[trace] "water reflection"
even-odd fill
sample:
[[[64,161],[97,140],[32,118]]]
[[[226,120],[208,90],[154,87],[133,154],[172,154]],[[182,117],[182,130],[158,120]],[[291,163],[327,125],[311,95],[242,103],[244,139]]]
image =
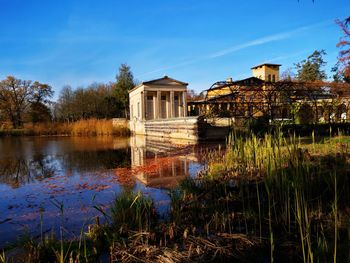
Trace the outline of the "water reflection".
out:
[[[35,182],[61,174],[68,176],[76,172],[97,171],[105,169],[113,169],[119,167],[130,167],[130,149],[127,139],[120,139],[116,140],[112,138],[58,138],[54,139],[44,138],[5,138],[0,140],[0,184],[6,184],[14,188],[20,187],[22,185]]]
[[[126,187],[135,191],[140,191],[152,197],[156,202],[157,208],[160,213],[166,212],[170,201],[167,189],[174,187],[181,180],[187,176],[195,176],[203,166],[198,154],[200,147],[190,144],[186,141],[176,141],[158,140],[142,137],[123,138],[106,137],[98,138],[38,137],[0,138],[0,248],[5,245],[16,240],[16,238],[27,231],[31,235],[39,235],[41,211],[44,207],[43,222],[45,231],[57,231],[61,221],[58,210],[53,204],[53,200],[64,203],[65,228],[72,236],[79,235],[82,227],[91,221],[93,217],[101,214],[92,207],[96,205],[106,209],[116,195]]]
[[[6,184],[14,188],[19,187],[24,184],[29,183],[46,178],[49,178],[53,176],[55,172],[55,167],[51,164],[50,157],[47,157],[41,154],[35,154],[32,159],[18,158],[10,158],[0,159],[0,184]]]
[[[1,153],[0,156],[0,184],[7,184],[13,188],[17,188],[25,184],[38,182],[44,179],[63,174],[69,176],[77,172],[92,172],[108,170],[120,168],[127,168],[126,172],[131,174],[147,186],[158,187],[173,187],[182,179],[189,176],[189,162],[198,162],[189,141],[169,141],[164,139],[150,138],[142,136],[139,136],[126,139],[69,138],[52,139],[44,138],[8,138],[0,140]]]
[[[187,141],[159,138],[152,138],[140,136],[130,138],[131,156],[131,165],[135,172],[134,173],[135,177],[145,185],[152,187],[158,187],[171,188],[175,186],[182,180],[190,175],[189,168],[189,163],[198,161],[194,153],[193,149],[189,146],[193,144],[191,141]],[[144,167],[144,169],[140,169],[140,167]]]

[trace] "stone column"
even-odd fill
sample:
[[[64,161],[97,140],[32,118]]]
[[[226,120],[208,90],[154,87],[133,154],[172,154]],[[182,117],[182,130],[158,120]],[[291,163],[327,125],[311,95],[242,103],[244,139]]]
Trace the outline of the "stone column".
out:
[[[183,113],[182,106],[183,108],[183,103],[182,92],[179,92],[178,95],[178,107],[177,109],[178,113],[178,117],[182,117]]]
[[[141,120],[145,120],[145,99],[144,92],[141,92],[141,103],[140,107],[141,115]]]
[[[187,92],[185,91],[182,93],[183,97],[182,95],[183,103],[183,117],[187,117],[187,109],[188,111],[187,106]]]
[[[157,91],[156,106],[156,115],[157,117],[155,118],[160,119],[161,117],[161,108],[160,110],[161,106],[161,91]]]
[[[170,91],[170,118],[174,118],[174,107],[175,109],[174,104],[174,91]]]
[[[167,92],[166,95],[166,118],[168,119],[170,116],[170,92]]]
[[[152,103],[153,109],[153,119],[156,119],[157,117],[156,107],[157,101],[157,95],[156,97],[153,93],[152,98],[154,99],[152,100],[153,104]]]
[[[143,116],[146,121],[148,115],[147,100],[147,92],[146,90],[142,93],[144,94],[144,98],[143,102],[144,100],[143,112]]]

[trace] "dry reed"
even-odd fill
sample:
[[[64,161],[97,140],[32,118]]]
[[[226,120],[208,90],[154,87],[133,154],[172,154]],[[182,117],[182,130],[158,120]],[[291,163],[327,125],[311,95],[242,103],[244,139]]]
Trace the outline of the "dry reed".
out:
[[[128,136],[130,132],[128,128],[127,121],[118,123],[117,125],[114,125],[112,119],[96,119],[92,118],[94,119],[79,120],[75,122],[53,122],[30,124],[26,124],[22,132],[18,135],[40,135],[38,136],[47,135],[78,136],[108,136],[112,135],[123,136]],[[9,130],[7,135],[11,135],[11,131]]]

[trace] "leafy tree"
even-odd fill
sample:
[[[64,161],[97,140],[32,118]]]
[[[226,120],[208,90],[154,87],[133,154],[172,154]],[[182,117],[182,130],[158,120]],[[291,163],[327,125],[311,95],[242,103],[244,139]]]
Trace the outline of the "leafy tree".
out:
[[[29,111],[29,115],[32,122],[32,123],[45,122],[50,121],[52,118],[51,110],[48,106],[43,103],[33,103],[35,104],[30,104]]]
[[[124,117],[127,117],[128,115],[129,96],[128,91],[132,89],[136,84],[134,80],[133,75],[131,71],[129,66],[127,64],[123,64],[119,67],[119,71],[116,77],[116,81],[113,94],[114,94],[115,101],[119,110],[120,114],[122,112],[124,113]]]
[[[32,83],[31,81],[18,79],[12,76],[8,76],[5,80],[0,81],[0,109],[3,115],[12,122],[13,128],[18,128],[22,126],[23,122],[23,115],[27,110],[29,106],[36,104],[43,104],[47,102],[47,98],[51,97],[53,93],[52,89],[49,85],[36,82]]]
[[[327,78],[327,76],[323,68],[326,64],[326,63],[323,58],[323,57],[327,53],[323,50],[319,50],[321,51],[316,50],[309,56],[308,56],[306,60],[303,60],[295,65],[297,70],[297,79],[300,81],[321,81]]]
[[[39,81],[35,81],[32,85],[32,89],[33,95],[30,99],[30,110],[29,114],[33,123],[47,121],[51,120],[52,116],[51,115],[51,111],[47,104],[52,103],[48,100],[53,96],[53,91],[51,87],[47,84],[43,84],[38,82]]]
[[[338,47],[342,49],[339,53],[338,60],[338,74],[343,81],[350,83],[350,17],[349,17],[343,21],[337,20],[336,21],[336,22],[340,27],[344,34],[344,35],[337,44],[337,48]]]

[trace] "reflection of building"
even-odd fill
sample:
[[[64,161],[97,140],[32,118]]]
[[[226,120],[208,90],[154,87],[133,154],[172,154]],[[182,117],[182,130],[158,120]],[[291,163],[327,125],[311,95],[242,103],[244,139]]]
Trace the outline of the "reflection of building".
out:
[[[182,180],[189,176],[189,163],[194,160],[194,156],[187,152],[181,155],[181,150],[175,146],[173,142],[169,144],[169,140],[165,140],[160,138],[153,138],[153,140],[148,137],[142,136],[135,136],[130,138],[131,156],[131,164],[134,176],[140,181],[147,186],[170,188],[175,186]],[[169,156],[170,151],[173,155],[176,150],[180,151],[176,156]],[[184,142],[182,141],[177,141],[177,143]]]

